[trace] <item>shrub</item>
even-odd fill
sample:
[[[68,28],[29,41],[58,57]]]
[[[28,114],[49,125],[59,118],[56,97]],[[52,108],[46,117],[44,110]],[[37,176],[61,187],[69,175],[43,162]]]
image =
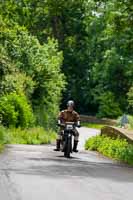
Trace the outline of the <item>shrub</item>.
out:
[[[17,128],[11,128],[9,129],[2,126],[0,126],[0,149],[2,149],[5,143],[6,144],[48,144],[55,140],[56,138],[56,133],[52,130],[50,129],[46,131],[43,127],[34,127],[25,129]]]
[[[1,125],[0,127],[0,143],[1,145],[4,141],[4,129]]]
[[[3,150],[3,146],[4,145],[0,144],[0,152]]]
[[[107,92],[103,94],[99,97],[100,106],[99,107],[99,111],[97,115],[98,117],[102,117],[115,118],[121,115],[122,113],[121,109],[120,109],[119,105],[115,99],[115,98],[112,92]]]
[[[4,146],[4,144],[8,143],[9,140],[7,132],[5,127],[1,126],[0,127],[0,152],[3,150]]]
[[[54,139],[55,141],[56,135],[54,131],[50,130],[45,131],[43,127],[34,127],[32,128],[26,129],[16,128],[18,129],[14,128],[10,129],[9,133],[8,133],[12,144],[48,144],[52,142]]]
[[[18,126],[24,127],[28,127],[34,124],[34,119],[31,107],[29,103],[27,101],[26,97],[23,95],[18,95],[15,93],[10,93],[10,94],[3,96],[0,99],[0,112],[1,122],[4,126],[11,127],[9,126],[20,127]]]
[[[103,154],[104,155],[117,160],[123,161],[129,164],[133,164],[133,145],[128,143],[127,141],[119,138],[115,139],[109,138],[111,137],[103,136],[95,136],[90,138],[86,141],[85,148],[86,150],[90,149],[91,150],[95,150]]]
[[[24,93],[30,102],[34,111],[34,115],[36,115],[36,121],[37,125],[44,126],[45,128],[49,128],[53,127],[55,123],[55,119],[57,116],[60,102],[62,94],[62,91],[65,87],[65,78],[62,72],[61,68],[63,60],[63,53],[59,51],[58,45],[57,41],[49,38],[46,43],[40,44],[38,39],[30,34],[25,28],[15,24],[9,27],[9,26],[5,24],[3,19],[1,19],[2,23],[1,36],[2,45],[0,47],[0,70],[1,74],[0,79],[0,96],[3,96],[12,92],[16,92],[17,94]],[[6,110],[7,116],[11,115],[8,119],[8,123],[7,125],[4,116],[4,125],[22,126],[23,128],[25,123],[27,128],[31,122],[22,120],[22,125],[18,119],[18,115],[21,120],[22,118],[17,111],[14,112],[14,106],[16,108],[14,104],[9,103],[8,107]]]
[[[133,114],[133,86],[132,86],[127,94],[128,98],[128,108],[130,113]]]
[[[97,150],[101,143],[102,138],[98,136],[94,136],[92,137],[88,140],[86,141],[85,146],[86,151],[89,147],[90,150]]]

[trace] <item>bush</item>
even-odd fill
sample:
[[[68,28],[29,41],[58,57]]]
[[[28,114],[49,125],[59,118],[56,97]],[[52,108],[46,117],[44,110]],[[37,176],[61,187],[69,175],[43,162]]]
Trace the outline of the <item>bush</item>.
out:
[[[43,127],[36,127],[25,129],[18,128],[14,128],[8,129],[2,126],[0,126],[0,150],[2,150],[5,143],[6,144],[48,144],[50,143],[56,139],[56,133],[52,130],[50,130],[50,129],[46,131]]]
[[[18,95],[15,93],[10,93],[10,94],[3,96],[0,99],[0,114],[1,122],[4,126],[11,127],[9,126],[20,127],[18,126],[24,127],[28,127],[33,125],[34,121],[34,119],[31,107],[30,106],[27,101],[26,97],[23,95]]]
[[[94,136],[92,137],[88,140],[86,141],[85,146],[86,151],[89,147],[90,150],[97,150],[100,145],[102,141],[101,142],[102,138],[98,136]]]
[[[128,98],[128,108],[130,113],[133,114],[133,86],[132,86],[127,94]]]
[[[4,145],[0,144],[0,152],[3,150],[3,146]]]
[[[0,144],[3,144],[10,143],[10,138],[8,137],[9,135],[8,134],[9,130],[2,126],[0,126]]]
[[[120,109],[119,105],[115,99],[115,98],[112,92],[107,92],[103,94],[99,97],[100,106],[99,107],[99,111],[97,115],[98,117],[102,117],[115,118],[121,115],[122,113],[121,109]]]
[[[0,143],[1,145],[4,141],[4,129],[1,125],[0,127]]]
[[[55,141],[56,136],[55,132],[54,132],[51,130],[47,130],[47,131],[42,128],[44,127],[33,127],[35,128],[25,129],[18,128],[16,129],[17,128],[10,129],[10,131],[8,133],[8,138],[10,138],[10,143],[15,144],[48,144],[52,142],[54,139]]]
[[[129,115],[128,114],[129,126],[132,130],[133,128],[133,116]]]
[[[6,134],[6,129],[2,126],[0,126],[0,152],[3,150],[4,146],[5,143],[9,141],[8,138],[8,136]]]
[[[63,52],[59,51],[58,44],[54,39],[45,38],[46,43],[40,44],[39,40],[34,36],[31,35],[25,28],[13,23],[13,26],[6,24],[2,18],[1,20],[2,24],[1,33],[1,39],[2,43],[0,46],[0,96],[2,96],[15,92],[18,94],[22,93],[26,95],[27,99],[29,100],[35,115],[36,115],[36,121],[37,125],[44,126],[45,128],[49,128],[53,127],[55,123],[55,119],[57,116],[60,102],[62,94],[62,91],[65,87],[65,79],[64,75],[61,70],[63,59]],[[9,109],[5,111],[10,115],[8,121],[11,122],[11,126],[21,126],[21,124],[18,119],[19,113],[14,111],[14,104],[8,104]],[[21,123],[23,128],[25,123],[27,128],[32,121]],[[10,110],[12,112],[8,113],[8,110]],[[6,124],[10,127],[10,123]],[[4,125],[6,123],[4,120]]]
[[[129,164],[133,164],[133,145],[128,143],[127,141],[119,138],[115,139],[109,138],[111,137],[103,136],[94,136],[87,140],[85,145],[85,149],[88,150],[88,149],[97,151],[103,154],[104,155],[117,160],[123,161]]]

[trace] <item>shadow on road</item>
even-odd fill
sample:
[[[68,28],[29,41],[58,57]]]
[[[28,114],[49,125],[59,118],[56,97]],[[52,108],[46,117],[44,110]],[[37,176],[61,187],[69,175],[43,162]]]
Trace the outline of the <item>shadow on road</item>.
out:
[[[52,158],[29,158],[29,160],[33,161],[29,167],[22,170],[18,169],[20,170],[14,169],[16,173],[28,175],[38,175],[43,177],[56,178],[60,179],[63,178],[79,178],[79,177],[84,178],[88,178],[90,177],[96,179],[100,178],[106,179],[110,179],[121,182],[125,181],[129,182],[133,182],[133,168],[123,165],[107,163],[101,163],[85,161],[80,161],[80,160],[76,158],[72,159],[67,159],[63,158],[56,156],[58,157]],[[36,165],[33,164],[35,161]]]
[[[87,153],[76,154],[70,159],[64,158],[63,155],[58,154],[54,154],[50,146],[50,149],[45,147],[38,147],[38,150],[33,147],[20,148],[16,147],[11,150],[5,152],[1,158],[3,166],[1,164],[0,170],[6,171],[10,171],[14,172],[18,174],[29,175],[45,177],[59,179],[80,178],[86,178],[103,179],[114,180],[118,182],[133,182],[133,167],[130,167],[124,164],[114,163],[109,162],[105,159],[99,160],[97,156]],[[93,159],[87,159],[92,156]]]

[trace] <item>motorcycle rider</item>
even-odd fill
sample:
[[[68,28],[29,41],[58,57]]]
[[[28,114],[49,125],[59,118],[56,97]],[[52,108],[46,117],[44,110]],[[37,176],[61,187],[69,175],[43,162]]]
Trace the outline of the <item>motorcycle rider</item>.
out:
[[[65,124],[65,122],[74,122],[78,128],[79,126],[80,128],[80,119],[79,114],[75,111],[74,110],[74,101],[70,100],[67,103],[67,109],[60,112],[58,118],[58,125]],[[60,151],[60,146],[62,137],[62,133],[64,130],[64,128],[62,127],[60,127],[60,132],[59,130],[58,136],[56,142],[56,149],[53,149],[56,151]],[[79,136],[79,134],[77,130],[78,129],[74,129],[74,137],[73,152],[78,152],[77,148]]]

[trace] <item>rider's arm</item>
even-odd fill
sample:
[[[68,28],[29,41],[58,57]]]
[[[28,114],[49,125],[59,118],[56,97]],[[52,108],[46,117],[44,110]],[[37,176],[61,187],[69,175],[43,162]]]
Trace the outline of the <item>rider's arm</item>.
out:
[[[61,125],[63,121],[63,111],[61,111],[58,116],[58,125]]]
[[[80,117],[78,113],[76,113],[76,123],[77,127],[80,127]]]

